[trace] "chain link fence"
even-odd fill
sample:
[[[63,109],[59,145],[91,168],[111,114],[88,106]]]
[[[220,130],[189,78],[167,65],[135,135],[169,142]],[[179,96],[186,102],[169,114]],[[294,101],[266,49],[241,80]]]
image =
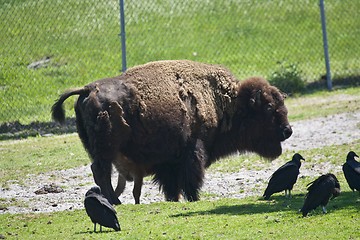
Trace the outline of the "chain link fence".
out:
[[[178,1],[124,0],[127,62],[127,68],[151,61],[170,59],[186,59],[223,65],[227,67],[240,79],[256,75],[267,77],[283,62],[295,63],[308,81],[316,80],[326,73],[325,67],[319,4],[317,0],[286,1],[278,0],[253,1],[247,0],[188,0]],[[100,78],[119,75],[122,68],[120,26],[120,8],[118,0],[89,1],[71,0],[64,1],[58,0],[34,0],[30,1],[18,0],[1,0],[0,5],[0,97],[1,101],[0,124],[17,121],[26,124],[36,121],[45,122],[50,121],[50,109],[59,94],[68,88],[81,86]],[[325,7],[329,44],[331,70],[333,75],[360,75],[360,1],[346,0],[325,0]],[[73,116],[72,107],[74,101],[66,101],[67,116]]]

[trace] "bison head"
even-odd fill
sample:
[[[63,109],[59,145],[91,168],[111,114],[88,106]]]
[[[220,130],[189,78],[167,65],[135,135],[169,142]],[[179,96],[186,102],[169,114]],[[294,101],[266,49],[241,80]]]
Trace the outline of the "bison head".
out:
[[[241,99],[239,108],[241,116],[238,120],[240,123],[240,128],[241,145],[239,150],[255,152],[256,153],[263,157],[271,159],[278,157],[282,153],[281,142],[285,140],[291,136],[292,131],[287,118],[287,110],[284,104],[284,99],[285,97],[276,87],[270,86],[268,82],[261,78],[251,78],[239,83],[238,99]]]

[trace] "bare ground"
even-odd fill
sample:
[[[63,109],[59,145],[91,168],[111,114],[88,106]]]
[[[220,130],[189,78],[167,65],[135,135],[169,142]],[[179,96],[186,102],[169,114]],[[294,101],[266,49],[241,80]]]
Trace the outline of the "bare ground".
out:
[[[6,188],[1,188],[2,205],[7,204],[6,208],[0,208],[0,213],[17,213],[48,212],[79,209],[83,208],[83,200],[86,191],[94,184],[89,164],[75,169],[48,172],[38,175],[31,175],[25,176],[25,179],[9,181]],[[360,112],[349,112],[326,117],[300,121],[292,123],[294,133],[289,139],[284,142],[283,147],[285,151],[301,152],[301,150],[317,148],[332,145],[338,145],[346,143],[351,143],[360,139]],[[280,157],[269,164],[260,162],[261,170],[251,170],[243,168],[238,172],[229,173],[207,172],[205,181],[202,191],[202,199],[235,198],[243,198],[249,196],[261,196],[267,183],[269,176],[280,166],[285,162],[289,160]],[[310,167],[301,167],[300,177],[305,176],[311,176],[323,174],[329,172],[335,173],[341,171],[341,166],[335,166],[329,162],[322,162]],[[151,180],[146,180],[143,187],[141,199],[141,203],[145,204],[164,201],[163,195],[159,191],[158,186],[152,183]],[[134,202],[132,195],[132,182],[128,183],[124,193],[119,197],[123,204],[133,204]],[[49,184],[54,184],[61,187],[64,191],[58,193],[38,194],[34,192]],[[116,171],[113,175],[113,182],[116,183]]]

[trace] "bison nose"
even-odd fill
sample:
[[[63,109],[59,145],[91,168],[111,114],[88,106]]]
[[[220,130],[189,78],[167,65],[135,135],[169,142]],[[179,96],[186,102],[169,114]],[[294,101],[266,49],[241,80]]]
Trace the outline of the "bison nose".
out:
[[[282,130],[283,134],[284,140],[289,138],[291,136],[292,132],[292,130],[289,124],[285,125],[287,126],[284,126]]]
[[[293,131],[292,130],[290,125],[288,124],[283,126],[282,127],[282,133],[281,140],[283,141],[287,139],[291,136]]]

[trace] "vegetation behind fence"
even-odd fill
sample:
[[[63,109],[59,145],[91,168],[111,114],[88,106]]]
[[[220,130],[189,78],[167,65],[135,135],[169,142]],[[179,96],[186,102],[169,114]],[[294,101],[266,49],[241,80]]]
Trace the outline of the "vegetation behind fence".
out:
[[[295,64],[308,82],[318,79],[325,74],[325,68],[319,5],[317,1],[289,1],[275,0],[255,1],[237,0],[215,1],[211,0],[157,1],[146,0],[140,1],[125,1],[125,19],[127,62],[129,67],[152,61],[168,59],[185,59],[222,65],[230,68],[239,79],[255,75],[268,77],[284,62]],[[36,121],[50,121],[50,108],[61,92],[68,88],[81,86],[100,78],[119,75],[122,68],[121,61],[120,16],[119,1],[111,0],[98,1],[94,0],[83,1],[75,0],[62,1],[58,0],[41,1],[3,0],[0,4],[0,102],[0,123],[18,121],[25,123]],[[340,0],[325,1],[325,7],[329,44],[331,70],[333,75],[356,75],[360,73],[360,1]],[[66,101],[67,116],[73,116],[72,108],[73,101]]]

